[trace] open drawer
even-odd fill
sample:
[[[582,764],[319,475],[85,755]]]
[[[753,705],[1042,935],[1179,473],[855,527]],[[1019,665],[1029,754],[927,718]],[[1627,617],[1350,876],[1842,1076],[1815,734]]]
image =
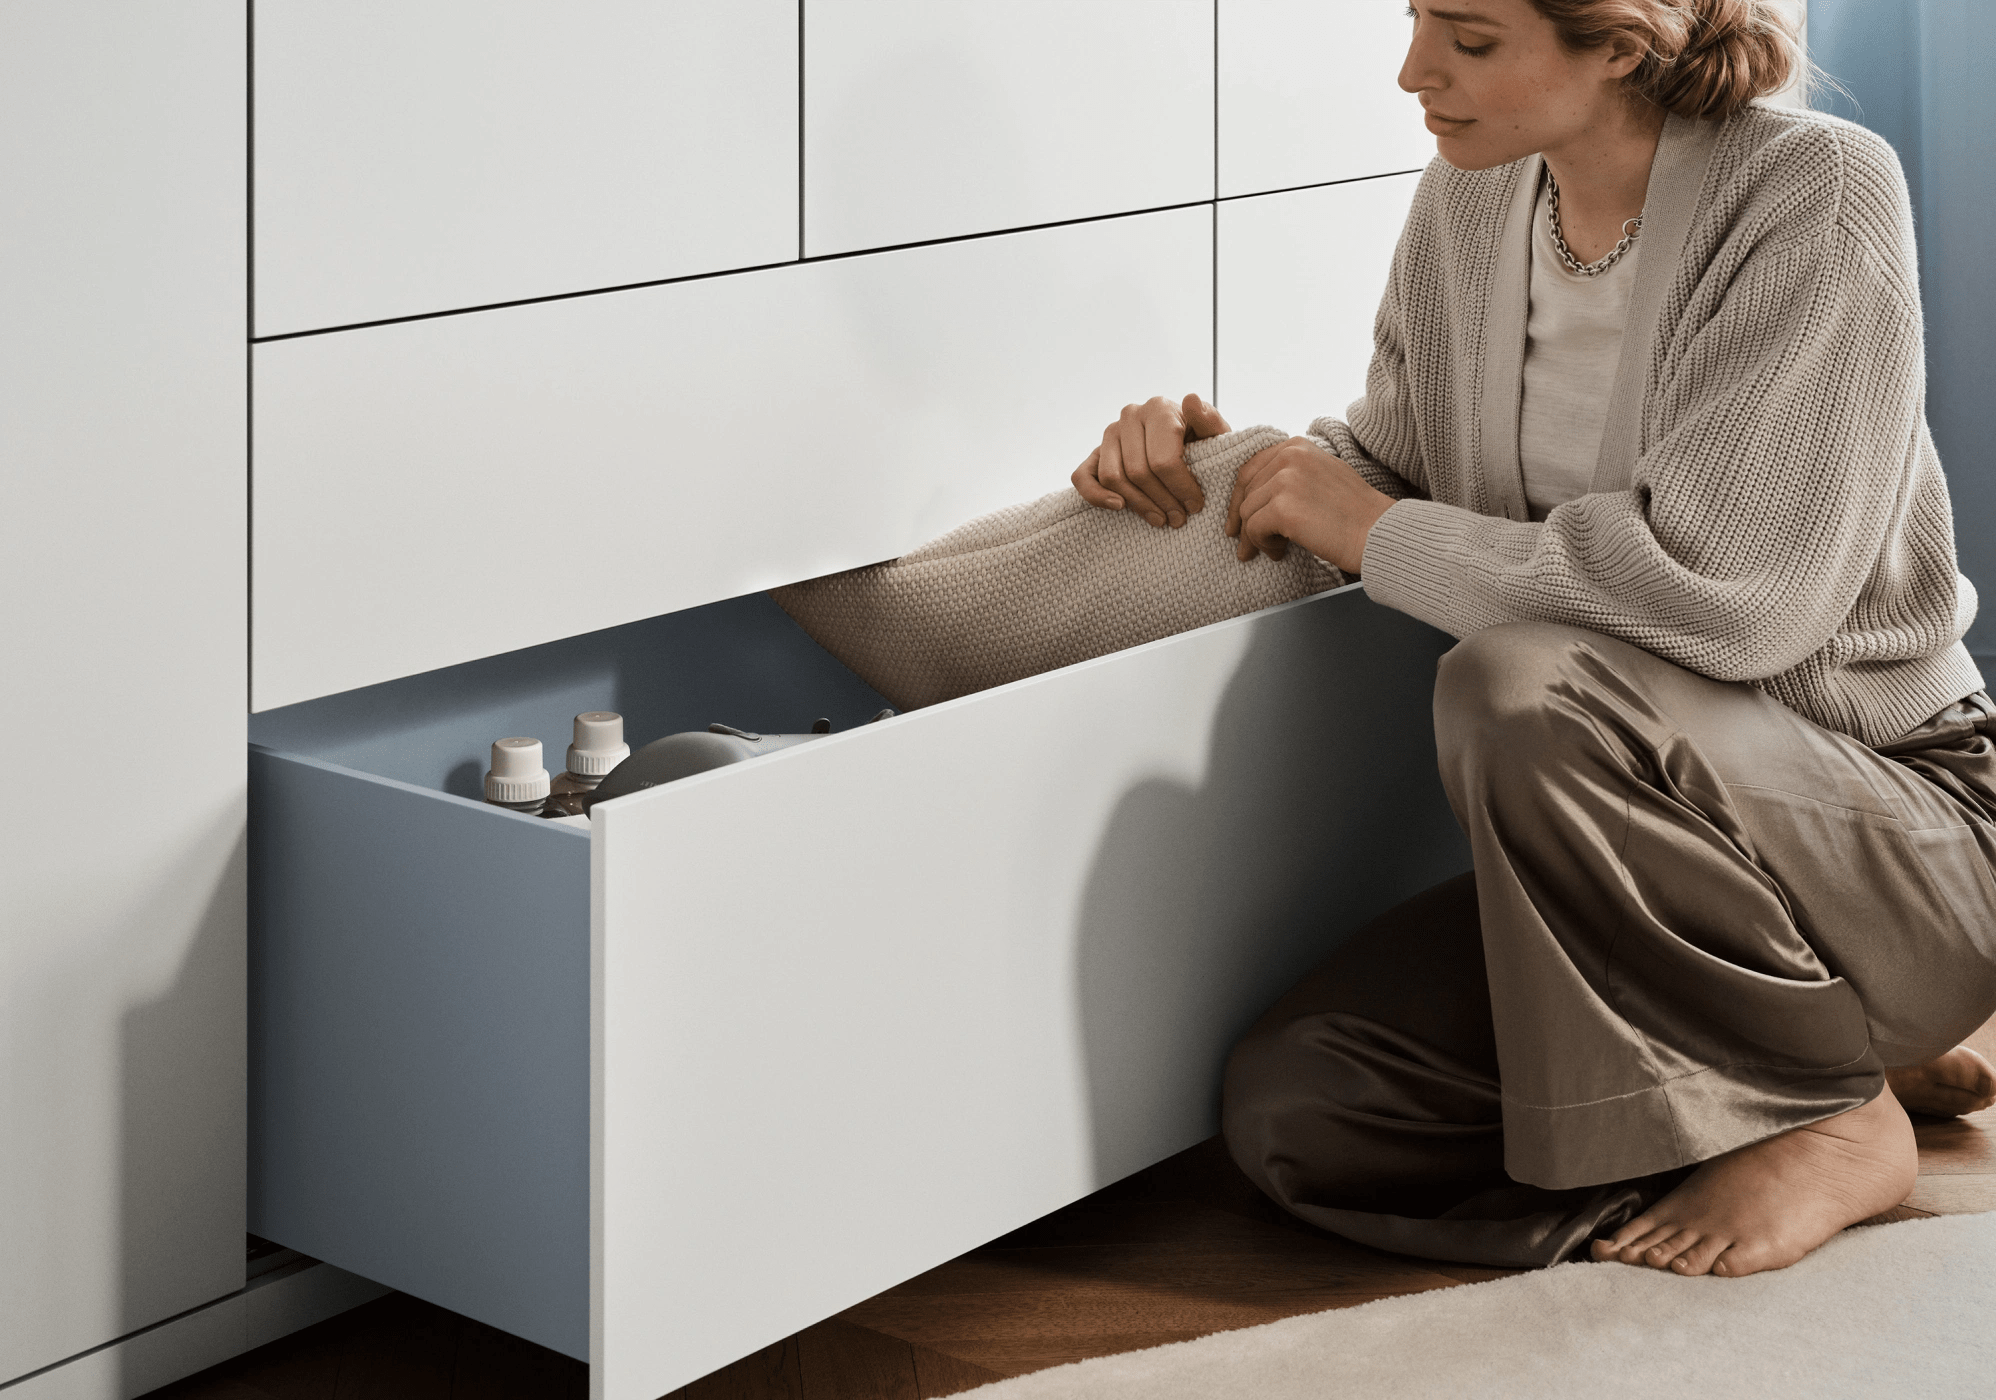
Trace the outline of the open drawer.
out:
[[[1224,1052],[1255,1015],[1347,929],[1469,862],[1434,772],[1430,689],[1445,637],[1347,588],[860,728],[883,701],[756,595],[255,716],[252,764],[252,1231],[590,1362],[595,1396],[647,1400],[1212,1134]],[[597,806],[585,832],[473,801],[491,738],[534,733],[558,756],[574,712],[619,709],[634,743],[715,721],[780,733],[831,716],[832,737]]]

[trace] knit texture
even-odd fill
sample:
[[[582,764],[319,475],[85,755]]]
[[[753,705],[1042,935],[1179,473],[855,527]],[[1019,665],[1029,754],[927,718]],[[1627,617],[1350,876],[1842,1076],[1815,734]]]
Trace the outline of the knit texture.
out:
[[[1960,639],[1976,613],[1976,592],[1957,572],[1949,494],[1925,421],[1922,328],[1910,207],[1897,157],[1880,137],[1824,114],[1754,106],[1720,129],[1683,255],[1652,342],[1623,352],[1646,355],[1639,454],[1629,490],[1591,494],[1556,508],[1543,522],[1506,519],[1482,463],[1481,403],[1497,248],[1523,163],[1477,173],[1431,163],[1415,198],[1377,320],[1365,395],[1343,419],[1319,418],[1309,434],[1398,501],[1371,531],[1362,569],[1368,595],[1459,636],[1513,620],[1548,620],[1605,632],[1714,679],[1750,682],[1815,722],[1874,744],[1887,742],[1983,683]]]
[[[1336,587],[1344,581],[1338,571],[1298,548],[1279,564],[1260,557],[1242,565],[1222,527],[1237,470],[1255,453],[1287,439],[1273,428],[1257,427],[1186,445],[1185,460],[1210,504],[1178,531],[1153,527],[1135,514],[1091,508],[1072,487],[977,519],[895,560],[774,590],[772,596],[816,640],[897,707],[915,709]]]

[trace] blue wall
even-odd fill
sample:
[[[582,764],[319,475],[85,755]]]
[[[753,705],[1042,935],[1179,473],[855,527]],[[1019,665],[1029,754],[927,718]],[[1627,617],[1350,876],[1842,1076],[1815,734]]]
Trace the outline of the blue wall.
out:
[[[1810,0],[1809,35],[1813,59],[1849,93],[1822,92],[1815,105],[1869,126],[1894,144],[1907,171],[1919,234],[1927,322],[1929,418],[1953,493],[1960,560],[1982,596],[1982,611],[1968,642],[1996,682],[1996,423],[1996,118],[1996,0]]]

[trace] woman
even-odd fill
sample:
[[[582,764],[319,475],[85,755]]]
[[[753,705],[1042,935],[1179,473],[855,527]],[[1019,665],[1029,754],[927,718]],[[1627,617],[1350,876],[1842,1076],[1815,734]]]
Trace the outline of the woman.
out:
[[[1834,118],[1758,105],[1801,61],[1768,0],[1418,0],[1401,87],[1419,94],[1441,152],[1417,192],[1378,318],[1365,398],[1244,466],[1226,509],[1242,561],[1299,546],[1363,580],[1370,595],[1462,638],[1439,668],[1434,714],[1443,780],[1476,866],[1356,934],[1270,1011],[1236,1049],[1225,1080],[1224,1133],[1241,1168],[1297,1216],[1365,1242],[1432,1257],[1528,1265],[1579,1256],[1731,1277],[1791,1264],[1842,1228],[1903,1201],[1917,1170],[1906,1109],[1956,1113],[1991,1103],[1996,1077],[1961,1041],[1996,1009],[1996,709],[1960,640],[1975,612],[1974,590],[1956,571],[1948,491],[1924,423],[1921,322],[1908,196],[1889,146]],[[1181,462],[1183,440],[1228,429],[1197,397],[1127,408],[1074,478],[1087,500],[1174,527],[1206,504]]]

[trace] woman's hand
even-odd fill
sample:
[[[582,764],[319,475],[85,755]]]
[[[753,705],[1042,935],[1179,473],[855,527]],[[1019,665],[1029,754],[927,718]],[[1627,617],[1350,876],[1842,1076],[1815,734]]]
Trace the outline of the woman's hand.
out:
[[[1223,434],[1231,430],[1219,412],[1196,394],[1188,394],[1180,405],[1158,396],[1143,404],[1126,405],[1117,421],[1105,428],[1102,443],[1072,475],[1072,484],[1090,505],[1113,510],[1132,508],[1153,526],[1178,528],[1205,507],[1204,493],[1183,461],[1184,442]]]
[[[1258,552],[1280,561],[1294,542],[1349,575],[1359,574],[1370,529],[1394,501],[1365,482],[1349,464],[1300,436],[1257,453],[1239,471],[1229,505],[1225,534],[1239,539],[1237,557],[1245,563]]]

